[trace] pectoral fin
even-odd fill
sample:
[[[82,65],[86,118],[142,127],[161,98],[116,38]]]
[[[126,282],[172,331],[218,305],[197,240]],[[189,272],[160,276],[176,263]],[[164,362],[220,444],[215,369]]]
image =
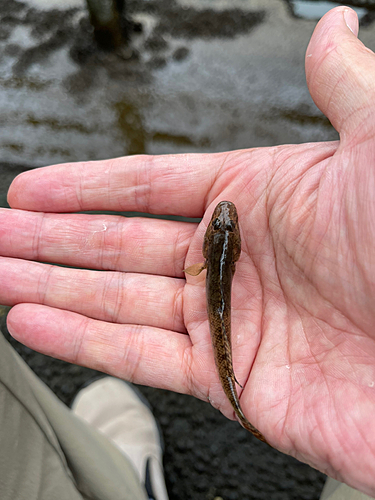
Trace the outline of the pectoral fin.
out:
[[[189,268],[184,269],[184,272],[192,276],[196,276],[200,274],[206,267],[206,264],[204,263],[200,263],[187,267]]]

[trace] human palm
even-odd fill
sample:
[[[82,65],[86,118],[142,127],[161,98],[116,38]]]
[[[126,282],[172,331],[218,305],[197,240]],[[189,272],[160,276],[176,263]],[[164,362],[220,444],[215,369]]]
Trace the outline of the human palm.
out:
[[[340,133],[340,142],[297,145],[205,155],[125,158],[100,162],[50,167],[20,175],[9,190],[9,202],[13,209],[0,212],[0,253],[1,303],[16,304],[8,316],[9,331],[22,342],[49,355],[96,368],[137,383],[151,385],[207,398],[228,417],[233,418],[233,411],[223,393],[215,370],[206,311],[204,276],[184,278],[183,268],[202,260],[201,248],[204,232],[217,201],[232,200],[238,208],[243,250],[236,267],[232,296],[232,341],[235,374],[243,388],[240,398],[245,415],[274,446],[367,493],[374,494],[375,446],[372,413],[375,408],[375,317],[375,263],[373,255],[375,236],[374,172],[372,165],[375,147],[370,92],[374,93],[374,55],[366,50],[343,23],[343,8],[332,10],[318,25],[307,52],[306,67],[310,93]],[[84,210],[129,210],[203,217],[201,225],[152,219],[126,219],[109,215],[59,214]],[[49,266],[40,262],[62,263],[77,269]]]

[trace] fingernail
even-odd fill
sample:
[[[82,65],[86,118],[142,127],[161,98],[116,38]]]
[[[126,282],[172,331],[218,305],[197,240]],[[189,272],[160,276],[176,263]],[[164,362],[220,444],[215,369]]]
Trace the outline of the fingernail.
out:
[[[349,8],[345,8],[344,11],[344,16],[345,22],[347,26],[352,32],[356,37],[358,35],[359,27],[358,19],[357,15],[354,10]]]
[[[13,329],[11,324],[10,323],[8,319],[7,322],[7,326],[6,324],[8,332],[12,337],[14,337]]]

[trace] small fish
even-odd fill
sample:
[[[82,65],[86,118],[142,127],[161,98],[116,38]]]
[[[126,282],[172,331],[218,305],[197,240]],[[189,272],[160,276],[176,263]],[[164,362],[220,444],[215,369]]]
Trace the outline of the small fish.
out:
[[[231,293],[232,281],[235,271],[235,262],[239,259],[241,250],[241,241],[236,206],[230,201],[221,201],[215,208],[204,238],[203,249],[204,263],[191,266],[184,271],[188,274],[196,277],[203,269],[207,269],[206,286],[207,308],[215,361],[222,387],[232,406],[242,426],[263,442],[267,442],[264,437],[246,418],[241,408],[235,384],[240,385],[235,377],[232,360],[231,333]]]

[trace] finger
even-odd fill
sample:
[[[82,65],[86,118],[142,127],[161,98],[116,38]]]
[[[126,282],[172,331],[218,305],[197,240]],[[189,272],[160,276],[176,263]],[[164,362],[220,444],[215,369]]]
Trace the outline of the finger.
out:
[[[189,336],[166,330],[141,326],[113,324],[87,318],[75,313],[33,304],[20,304],[10,311],[8,317],[8,329],[12,336],[29,347],[50,356],[91,368],[137,383],[184,393],[190,393],[190,386],[188,377],[192,346]]]
[[[152,326],[182,332],[186,332],[182,316],[182,294],[184,286],[183,280],[155,276],[126,273],[89,271],[65,268],[21,260],[0,257],[0,275],[2,279],[2,285],[0,289],[0,304],[12,306],[21,303],[35,303],[75,312],[89,317],[121,324],[127,323]],[[22,286],[18,285],[22,276]]]
[[[46,212],[66,212],[90,210],[134,211],[161,214],[173,214],[191,217],[201,217],[204,211],[204,200],[218,171],[229,154],[220,153],[215,155],[188,155],[140,156],[126,157],[103,161],[58,165],[26,172],[18,176],[13,182],[8,193],[8,201],[11,207]]]
[[[306,74],[309,90],[313,99],[322,112],[327,116],[342,138],[357,131],[359,133],[368,134],[367,119],[369,114],[373,114],[375,67],[375,54],[363,45],[357,38],[358,28],[358,19],[356,13],[348,7],[337,7],[328,12],[320,21],[315,29],[306,52]]]
[[[65,214],[60,215],[4,209],[0,209],[0,254],[4,256],[64,264],[72,266],[106,270],[132,271],[172,276],[182,276],[186,253],[192,236],[196,228],[196,224],[143,218],[130,218],[108,215]]]

